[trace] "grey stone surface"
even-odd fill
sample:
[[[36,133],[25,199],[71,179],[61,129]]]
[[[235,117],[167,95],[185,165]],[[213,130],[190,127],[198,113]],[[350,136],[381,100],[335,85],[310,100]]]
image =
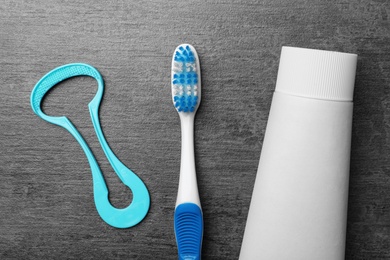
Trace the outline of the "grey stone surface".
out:
[[[177,259],[173,228],[173,213],[177,189],[180,155],[180,124],[170,98],[170,61],[174,47],[184,42],[191,43],[198,51],[201,61],[203,85],[202,104],[197,113],[195,135],[198,179],[205,220],[203,259],[238,259],[239,252],[276,77],[281,47],[285,45],[355,53],[359,55],[356,81],[346,259],[390,259],[390,2],[350,0],[322,1],[318,0],[208,1],[27,1],[2,0],[0,6],[0,191],[0,259]],[[94,66],[103,74],[106,88],[100,112],[101,123],[108,142],[118,157],[144,180],[151,193],[152,204],[147,218],[133,229],[119,230],[106,225],[98,216],[93,203],[91,175],[85,156],[73,137],[63,129],[47,123],[33,114],[29,102],[30,93],[36,82],[51,69],[70,62],[85,62]],[[131,199],[131,194],[120,182],[109,166],[94,134],[86,105],[94,96],[97,84],[90,78],[75,78],[60,84],[45,98],[44,109],[49,115],[67,115],[76,125],[92,148],[102,168],[110,189],[110,198],[114,205],[124,208]]]

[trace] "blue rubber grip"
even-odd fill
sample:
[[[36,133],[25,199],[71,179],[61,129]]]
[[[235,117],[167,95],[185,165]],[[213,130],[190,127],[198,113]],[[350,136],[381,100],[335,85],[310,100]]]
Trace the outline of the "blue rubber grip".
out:
[[[177,206],[174,215],[174,224],[176,240],[178,248],[179,260],[201,260],[201,252],[203,232],[203,218],[201,208],[197,204],[191,203],[184,203]]]

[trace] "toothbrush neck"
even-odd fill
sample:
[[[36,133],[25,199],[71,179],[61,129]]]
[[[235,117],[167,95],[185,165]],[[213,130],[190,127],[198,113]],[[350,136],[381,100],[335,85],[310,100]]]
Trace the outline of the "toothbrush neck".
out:
[[[185,114],[181,116],[181,131],[182,151],[182,156],[184,150],[192,151],[192,155],[194,151],[194,116],[193,114],[189,114],[187,115]]]
[[[183,203],[191,202],[196,204],[200,206],[200,202],[199,198],[197,185],[195,164],[194,143],[194,114],[184,114],[180,116],[181,120],[181,138],[182,142],[181,151],[181,157],[180,176],[178,194],[176,205]]]

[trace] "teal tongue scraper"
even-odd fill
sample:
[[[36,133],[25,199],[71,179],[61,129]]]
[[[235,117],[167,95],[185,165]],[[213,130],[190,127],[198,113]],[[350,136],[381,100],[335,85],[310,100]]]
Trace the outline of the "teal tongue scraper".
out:
[[[89,65],[80,63],[69,64],[56,68],[45,75],[35,86],[31,95],[31,105],[34,112],[41,118],[53,124],[59,125],[69,131],[77,140],[86,154],[92,172],[94,199],[97,211],[103,220],[108,224],[117,228],[126,228],[131,227],[139,223],[146,215],[149,209],[150,201],[149,193],[143,181],[117,158],[110,148],[104,136],[100,125],[98,112],[100,103],[103,95],[104,85],[102,77],[98,71],[93,67]],[[68,118],[64,116],[58,117],[49,116],[43,113],[41,109],[41,105],[43,98],[48,91],[57,84],[67,79],[76,76],[89,76],[97,80],[98,84],[98,89],[96,95],[88,105],[94,129],[104,152],[113,169],[120,179],[127,187],[131,189],[133,197],[131,203],[128,207],[121,209],[115,208],[110,204],[108,196],[108,190],[98,164],[86,142]]]

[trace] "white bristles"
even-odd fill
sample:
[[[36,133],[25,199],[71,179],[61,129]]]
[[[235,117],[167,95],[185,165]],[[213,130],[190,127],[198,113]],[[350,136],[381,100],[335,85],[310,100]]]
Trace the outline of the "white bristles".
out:
[[[177,85],[172,85],[172,91],[174,95],[177,95],[179,92],[179,86]]]
[[[183,70],[183,63],[180,63],[175,61],[174,63],[173,61],[173,71],[178,72],[182,72]]]
[[[186,71],[189,72],[191,71],[192,68],[192,71],[196,72],[196,67],[195,63],[187,63],[185,64],[186,66]]]
[[[173,95],[178,95],[180,96],[184,94],[184,87],[182,85],[178,85],[174,84],[176,85],[172,85],[172,91]],[[185,90],[191,90],[187,88],[189,87],[186,87]]]

